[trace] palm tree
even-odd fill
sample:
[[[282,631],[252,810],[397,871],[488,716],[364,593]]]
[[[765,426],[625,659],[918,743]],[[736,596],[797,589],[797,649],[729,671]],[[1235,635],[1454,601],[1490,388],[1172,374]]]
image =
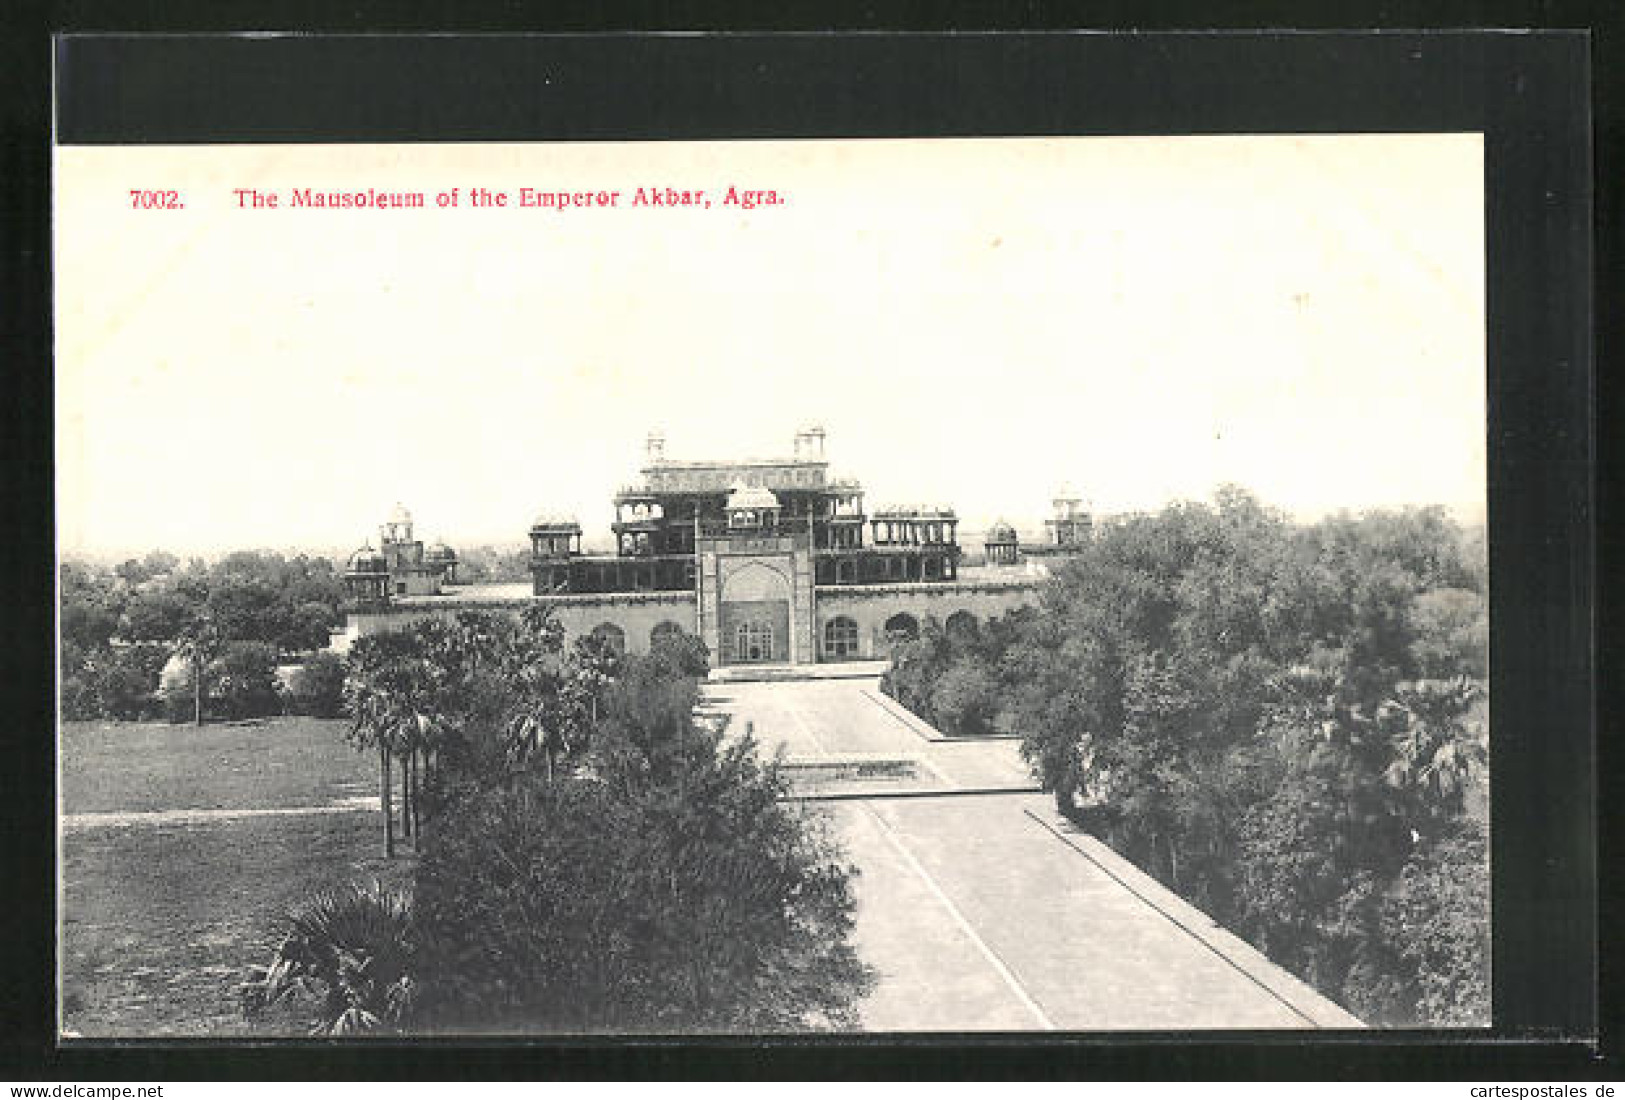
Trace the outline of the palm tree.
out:
[[[212,615],[205,608],[197,611],[175,644],[175,655],[187,663],[192,673],[194,701],[194,724],[200,728],[203,724],[205,687],[205,675],[209,665],[219,657],[224,648],[224,638]]]
[[[536,752],[544,754],[548,779],[551,783],[558,758],[576,749],[579,723],[575,719],[575,701],[568,689],[571,683],[562,671],[563,630],[549,607],[532,604],[521,613],[516,628],[503,633],[492,655],[502,677],[513,694],[503,726],[503,747],[511,769],[521,773]]]
[[[415,750],[423,738],[422,729],[431,720],[424,707],[424,689],[428,671],[421,655],[422,643],[414,632],[394,632],[361,639],[351,651],[345,690],[346,708],[353,718],[349,737],[358,749],[377,748],[380,758],[380,800],[385,822],[386,856],[394,856],[394,819],[391,766],[393,757]]]
[[[335,1036],[396,1030],[409,1012],[416,992],[410,970],[411,894],[403,887],[387,886],[376,880],[317,891],[283,916],[284,935],[269,966],[252,968],[239,989],[245,1015],[253,1019],[277,1004],[305,996],[318,1001],[322,1011],[310,1030],[313,1035]]]
[[[1482,691],[1468,677],[1445,682],[1421,681],[1401,687],[1385,706],[1385,716],[1395,730],[1391,735],[1391,761],[1384,775],[1390,786],[1418,798],[1427,816],[1449,816],[1459,811],[1464,791],[1482,775],[1488,759],[1487,736],[1483,725],[1466,717]]]

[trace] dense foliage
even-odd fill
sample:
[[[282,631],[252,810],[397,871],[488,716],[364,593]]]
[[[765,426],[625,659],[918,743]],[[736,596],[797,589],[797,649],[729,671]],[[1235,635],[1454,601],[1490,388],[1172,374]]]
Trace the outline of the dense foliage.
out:
[[[206,713],[228,718],[280,712],[283,703],[272,677],[281,659],[327,646],[331,629],[342,622],[343,582],[328,560],[263,552],[236,552],[210,565],[197,559],[183,566],[174,556],[157,552],[109,569],[78,562],[64,562],[60,571],[60,650],[62,714],[67,718],[143,718],[166,712],[173,720],[201,720]],[[172,658],[185,665],[185,672],[171,677],[170,690],[161,690],[160,675]]]
[[[1486,833],[1486,594],[1482,545],[1434,509],[1335,516],[1312,525],[1296,525],[1231,488],[1210,505],[1183,504],[1111,525],[1051,579],[1040,607],[954,634],[928,622],[919,639],[899,646],[887,690],[952,733],[1018,729],[1026,757],[1061,807],[1153,874],[1360,1016],[1387,1025],[1487,1022],[1488,904]]]
[[[295,936],[246,985],[251,1013],[274,1002],[267,976],[298,973],[321,1010],[317,1029],[333,1032],[339,1019],[368,1020],[372,1030],[467,1030],[534,1033],[783,1030],[849,1025],[869,975],[848,942],[853,916],[852,874],[818,824],[781,799],[785,789],[774,765],[761,763],[755,745],[695,719],[699,676],[709,667],[705,648],[691,635],[663,639],[647,657],[623,657],[586,638],[567,648],[548,610],[535,604],[516,617],[469,612],[360,640],[351,652],[345,694],[355,746],[379,753],[387,848],[393,851],[396,822],[420,849],[404,949],[387,934],[376,947],[317,948]],[[389,987],[362,986],[341,964],[373,952],[389,958]]]
[[[407,889],[372,881],[323,889],[311,894],[282,917],[280,943],[270,965],[252,968],[239,990],[245,1010],[251,1017],[304,998],[320,1005],[320,1012],[308,1028],[312,1034],[327,1036],[357,1035],[397,1029],[413,1007],[414,983],[410,973],[411,894]]]
[[[658,1032],[791,1030],[854,1024],[850,1006],[867,979],[847,939],[852,923],[851,870],[840,864],[815,824],[779,800],[783,783],[747,739],[722,743],[718,733],[693,722],[694,682],[649,658],[629,658],[606,694],[604,714],[570,776],[528,773],[509,785],[459,799],[429,835],[416,878],[428,1021],[435,1025],[485,1030]]]
[[[288,708],[295,714],[326,718],[340,717],[343,713],[343,696],[346,673],[344,660],[334,653],[322,652],[310,655],[293,672],[287,690]]]

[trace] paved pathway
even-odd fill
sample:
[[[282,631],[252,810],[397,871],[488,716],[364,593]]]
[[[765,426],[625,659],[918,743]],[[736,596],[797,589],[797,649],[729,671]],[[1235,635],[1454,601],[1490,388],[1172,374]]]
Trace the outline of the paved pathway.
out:
[[[873,698],[874,680],[713,684],[712,702],[733,712],[737,730],[747,721],[768,751],[780,745],[794,757],[853,754],[910,755],[922,764],[924,780],[906,792],[866,792],[861,800],[809,803],[807,812],[829,814],[859,869],[857,947],[879,974],[878,986],[861,1008],[865,1028],[889,1031],[977,1031],[1358,1027],[1360,1023],[1087,835],[1078,833],[1055,813],[1051,799],[1035,793],[1014,741],[938,742]],[[957,790],[1005,790],[968,796]]]
[[[380,811],[380,802],[377,796],[359,796],[321,805],[263,808],[245,807],[63,814],[59,819],[64,830],[151,825],[200,824],[259,817],[295,816]]]
[[[781,747],[792,760],[856,756],[909,758],[915,762],[918,781],[909,786],[942,790],[965,789],[1036,790],[1034,779],[1019,754],[1018,742],[1012,740],[946,741],[915,719],[878,701],[878,678],[711,684],[706,691],[709,706],[732,713],[732,733],[743,733],[748,727],[768,753]],[[935,740],[923,734],[918,726],[935,735]]]

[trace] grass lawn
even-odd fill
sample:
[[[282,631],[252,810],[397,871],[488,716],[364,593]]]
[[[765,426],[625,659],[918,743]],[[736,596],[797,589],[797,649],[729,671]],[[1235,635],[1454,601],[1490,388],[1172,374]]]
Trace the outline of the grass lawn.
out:
[[[118,827],[72,827],[62,833],[62,934],[63,1028],[84,1037],[161,1035],[211,1036],[248,1033],[234,991],[248,965],[266,962],[275,944],[280,913],[313,888],[353,877],[408,875],[410,860],[384,861],[379,814],[354,811],[229,819],[190,824],[145,822]],[[344,721],[288,718],[252,725],[194,727],[156,723],[68,723],[60,733],[63,809],[70,814],[196,809],[260,809],[321,806],[376,792],[376,756],[356,753],[343,741]],[[298,1017],[270,1021],[276,1031],[303,1033]]]
[[[277,917],[291,904],[316,886],[372,875],[388,878],[410,874],[410,860],[384,861],[378,815],[349,813],[252,818],[211,824],[72,829],[63,836],[63,1029],[86,1037],[166,1035],[215,1036],[250,1032],[238,1009],[235,988],[249,965],[266,962],[277,941]],[[270,1021],[270,1029],[303,1034],[298,1020]]]
[[[70,813],[230,808],[271,808],[322,805],[377,792],[377,756],[354,751],[343,739],[349,723],[342,719],[279,718],[253,724],[192,726],[157,723],[71,722],[62,725],[60,747],[63,812]]]

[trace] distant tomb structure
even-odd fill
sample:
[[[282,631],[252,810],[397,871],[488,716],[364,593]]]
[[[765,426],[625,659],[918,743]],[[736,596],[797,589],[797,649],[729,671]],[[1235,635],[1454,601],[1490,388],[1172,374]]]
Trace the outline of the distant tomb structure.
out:
[[[537,601],[550,605],[569,636],[594,635],[624,652],[645,652],[660,638],[679,630],[700,636],[717,665],[798,664],[885,658],[897,640],[914,636],[928,617],[971,631],[982,621],[1034,602],[1041,578],[1020,567],[1025,552],[1011,526],[1001,521],[986,533],[987,565],[964,573],[956,511],[945,504],[918,504],[868,509],[862,484],[830,472],[824,428],[812,425],[795,433],[789,456],[724,460],[670,458],[663,432],[649,433],[640,475],[612,498],[614,553],[585,553],[582,527],[575,517],[544,511],[529,526],[531,584],[457,587],[456,553],[440,541],[426,549],[413,538],[411,514],[399,505],[380,531],[380,548],[364,546],[351,557],[345,576],[352,602],[346,634],[356,637],[471,608],[516,612]],[[1062,491],[1040,552],[1066,553],[1090,538],[1091,520],[1077,495]]]

